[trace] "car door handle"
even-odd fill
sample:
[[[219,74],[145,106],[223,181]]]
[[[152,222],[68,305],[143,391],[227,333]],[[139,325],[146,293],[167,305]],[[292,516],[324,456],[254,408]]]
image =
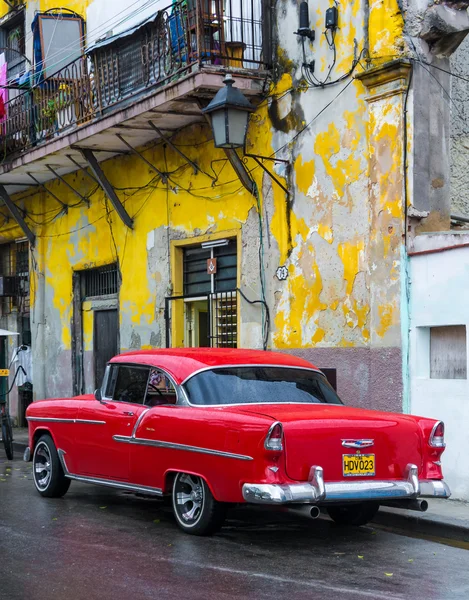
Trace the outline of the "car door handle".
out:
[[[134,412],[130,411],[124,411],[123,414],[127,416],[134,416]]]

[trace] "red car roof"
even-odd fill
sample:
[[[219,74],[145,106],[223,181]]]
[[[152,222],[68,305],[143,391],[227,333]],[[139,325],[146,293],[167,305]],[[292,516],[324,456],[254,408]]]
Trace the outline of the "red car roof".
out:
[[[210,367],[229,365],[247,365],[256,364],[312,368],[317,368],[305,360],[289,354],[269,351],[241,349],[203,348],[171,348],[169,349],[157,349],[126,352],[113,358],[110,363],[133,363],[150,365],[164,369],[173,377],[176,383],[180,383],[198,370]]]

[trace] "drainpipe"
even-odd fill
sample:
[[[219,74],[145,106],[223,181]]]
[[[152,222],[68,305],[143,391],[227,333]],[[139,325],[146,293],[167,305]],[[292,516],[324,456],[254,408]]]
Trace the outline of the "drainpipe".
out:
[[[371,61],[370,57],[369,38],[369,29],[370,9],[369,0],[365,0],[364,3],[364,46],[367,50],[366,62],[369,69]]]
[[[46,369],[46,363],[45,350],[46,346],[45,341],[45,274],[39,271],[36,274],[36,290],[33,314],[33,321],[32,325],[35,329],[32,333],[32,346],[34,370],[34,375],[33,390],[34,394],[33,399],[36,400],[47,398],[45,367]]]

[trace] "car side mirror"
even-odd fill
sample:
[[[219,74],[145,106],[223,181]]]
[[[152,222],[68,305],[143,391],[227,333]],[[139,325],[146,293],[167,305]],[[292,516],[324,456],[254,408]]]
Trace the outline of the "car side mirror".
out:
[[[102,402],[102,393],[100,388],[97,388],[94,393],[95,399],[100,402]]]

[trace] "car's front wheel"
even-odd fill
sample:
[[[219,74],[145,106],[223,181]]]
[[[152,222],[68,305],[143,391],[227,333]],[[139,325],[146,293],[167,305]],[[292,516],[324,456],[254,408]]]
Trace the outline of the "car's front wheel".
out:
[[[379,504],[372,502],[366,503],[337,506],[329,506],[327,510],[332,520],[339,525],[344,526],[361,526],[366,524],[373,519],[379,509]]]
[[[221,503],[215,500],[206,482],[200,477],[184,473],[178,473],[175,477],[173,485],[172,496],[173,511],[177,522],[180,528],[187,533],[195,535],[209,535],[214,533],[220,529],[225,519],[226,513],[226,507]]]
[[[35,486],[41,495],[47,497],[62,497],[67,491],[70,485],[70,479],[65,477],[58,455],[55,445],[50,435],[45,434],[40,437],[35,446],[33,457],[33,473]]]

